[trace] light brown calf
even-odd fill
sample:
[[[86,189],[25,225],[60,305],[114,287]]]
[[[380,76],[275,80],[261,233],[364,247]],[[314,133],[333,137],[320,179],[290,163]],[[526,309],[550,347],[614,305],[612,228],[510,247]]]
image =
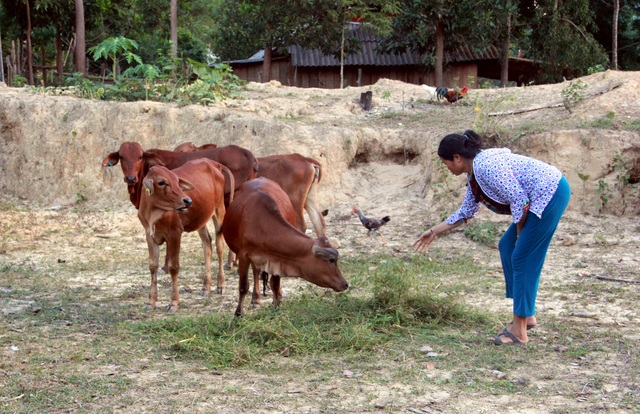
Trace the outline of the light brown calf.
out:
[[[172,279],[172,288],[171,303],[166,310],[174,312],[178,310],[179,295],[178,284],[180,246],[182,233],[197,231],[201,239],[205,258],[205,272],[203,280],[203,293],[211,292],[211,263],[212,241],[206,226],[211,218],[216,232],[216,250],[218,258],[218,293],[222,293],[225,283],[223,265],[224,243],[221,228],[225,215],[224,191],[225,183],[223,171],[227,174],[232,190],[235,186],[233,176],[227,167],[207,159],[197,159],[171,170],[161,166],[152,166],[142,181],[144,192],[140,199],[138,217],[145,230],[149,253],[149,267],[151,274],[151,285],[149,295],[149,307],[155,308],[157,301],[157,285],[159,246],[166,242],[166,264]],[[229,197],[233,199],[233,189]]]

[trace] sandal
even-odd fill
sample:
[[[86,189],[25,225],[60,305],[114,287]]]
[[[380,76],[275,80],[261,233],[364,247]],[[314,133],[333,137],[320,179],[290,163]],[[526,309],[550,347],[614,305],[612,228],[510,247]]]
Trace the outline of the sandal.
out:
[[[502,332],[494,337],[493,340],[493,344],[496,345],[525,345],[525,343],[524,343],[518,339],[515,335],[508,331],[505,327]],[[511,341],[513,342],[503,342],[499,337],[503,335],[513,340]]]

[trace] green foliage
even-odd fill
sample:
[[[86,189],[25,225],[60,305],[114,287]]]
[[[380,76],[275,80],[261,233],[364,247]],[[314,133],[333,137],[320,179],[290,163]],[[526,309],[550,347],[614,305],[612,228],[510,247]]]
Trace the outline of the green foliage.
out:
[[[91,80],[83,76],[83,73],[76,72],[66,79],[66,87],[51,88],[46,92],[52,92],[56,95],[59,90],[60,94],[66,92],[82,98],[95,99],[100,99],[104,96],[105,90],[103,86],[97,85]]]
[[[181,105],[196,104],[206,105],[230,97],[239,97],[243,81],[233,74],[229,65],[219,64],[214,67],[189,59],[184,65],[179,58],[176,62],[166,61],[166,65],[161,69],[154,65],[144,63],[127,52],[126,48],[135,47],[136,42],[125,39],[105,41],[99,49],[94,50],[94,54],[105,56],[119,60],[120,56],[131,57],[130,61],[139,63],[130,67],[119,76],[114,77],[114,82],[110,84],[98,83],[77,73],[68,78],[65,87],[31,88],[36,92],[71,95],[91,99],[123,101],[150,100],[165,102],[175,102]]]
[[[494,114],[502,112],[512,107],[512,104],[515,100],[515,96],[511,94],[505,94],[494,99],[484,100],[479,97],[476,98],[474,108],[476,115],[472,128],[473,129],[482,133],[487,136],[498,137],[506,136],[507,129],[504,125],[507,121],[506,116],[497,116]],[[511,142],[500,142],[500,146],[507,146]]]
[[[598,189],[596,190],[599,195],[600,200],[599,211],[600,213],[605,209],[610,198],[611,192],[608,183],[603,179],[598,179]]]
[[[587,85],[583,83],[579,78],[577,81],[571,81],[566,88],[562,89],[561,94],[563,98],[563,103],[565,108],[571,113],[571,109],[584,99],[583,90],[586,89]]]
[[[613,160],[613,170],[615,174],[615,181],[614,188],[621,194],[622,198],[623,210],[627,207],[626,197],[629,190],[631,190],[632,194],[635,196],[638,185],[636,184],[631,184],[631,175],[633,168],[627,160],[620,153],[616,153]]]
[[[589,180],[590,176],[589,174],[585,174],[578,172],[577,174],[582,182],[583,192],[583,200],[586,199],[587,193],[587,181]]]
[[[122,75],[123,78],[133,78],[131,79],[141,78],[144,80],[145,100],[149,100],[149,91],[152,87],[155,80],[161,77],[161,73],[159,69],[154,65],[144,64],[140,64],[126,70]]]
[[[317,48],[326,53],[338,56],[344,35],[344,44],[346,49],[359,50],[360,45],[343,30],[346,24],[353,19],[368,23],[374,29],[380,32],[389,32],[391,17],[398,12],[398,2],[386,0],[319,0],[300,2],[276,2],[269,0],[240,1],[236,0],[222,0],[216,9],[217,21],[212,49],[223,59],[246,59],[265,46],[282,49],[295,44],[299,44],[311,49]]]
[[[566,2],[538,1],[533,8],[530,2],[498,1],[472,1],[444,2],[440,0],[393,1],[381,0],[313,0],[302,2],[272,2],[264,0],[195,0],[178,3],[178,52],[181,59],[190,59],[205,62],[210,51],[224,60],[247,58],[267,44],[277,47],[295,43],[311,48],[318,47],[329,53],[335,53],[340,47],[342,24],[355,18],[373,25],[382,34],[390,33],[392,23],[395,29],[389,39],[389,48],[404,52],[406,48],[420,52],[424,66],[435,66],[434,39],[436,22],[441,21],[445,32],[445,48],[448,52],[463,44],[481,53],[488,44],[499,45],[508,34],[514,50],[523,49],[525,55],[541,63],[544,69],[538,82],[558,81],[607,69],[609,65],[605,51],[611,48],[611,8],[609,4],[584,0]],[[144,62],[162,67],[160,60],[170,49],[168,19],[169,2],[165,0],[132,1],[101,0],[84,2],[87,44],[94,47],[105,39],[122,36],[138,40],[139,46],[134,52]],[[51,65],[55,54],[55,37],[58,31],[66,42],[74,33],[74,2],[70,0],[31,0],[32,39],[37,48],[44,44],[46,64]],[[619,66],[625,70],[639,70],[640,34],[637,5],[632,2],[621,2],[618,38]],[[24,0],[2,0],[0,14],[3,39],[24,39],[26,27]],[[67,59],[65,72],[74,72],[71,63]],[[350,45],[358,49],[357,41]]]
[[[596,73],[603,72],[607,69],[604,65],[600,64],[595,64],[597,65],[588,68],[587,73],[589,75],[595,74]]]
[[[238,97],[240,93],[240,86],[242,82],[238,77],[232,74],[231,67],[225,64],[220,64],[214,67],[210,67],[202,63],[188,60],[194,74],[199,78],[195,81],[182,86],[178,90],[178,97],[177,102],[184,104],[198,103],[203,105],[207,105],[215,101],[222,100],[228,97]]]
[[[620,153],[616,153],[610,165],[611,171],[614,175],[613,180],[608,181],[603,178],[598,179],[598,188],[596,189],[599,199],[598,211],[601,213],[607,208],[609,202],[614,195],[620,195],[622,206],[622,213],[628,206],[627,200],[630,195],[635,200],[637,192],[638,184],[631,182],[631,178],[633,167]]]
[[[104,59],[112,62],[112,76],[115,83],[117,80],[117,70],[120,60],[123,59],[129,64],[135,61],[138,65],[142,65],[142,59],[132,51],[138,49],[138,44],[135,40],[128,39],[122,36],[107,38],[99,44],[93,47],[88,49],[88,53],[92,53],[94,60]]]
[[[539,62],[542,68],[536,80],[539,83],[547,83],[558,82],[565,78],[574,78],[586,75],[591,68],[602,67],[609,67],[609,62],[604,47],[597,42],[591,33],[596,30],[594,25],[595,17],[590,8],[590,0],[576,0],[569,2],[556,2],[549,0],[544,0],[528,11],[529,26],[531,30],[529,39],[531,50],[527,51],[527,55]]]
[[[128,68],[125,72],[122,73],[122,76],[131,78],[140,77],[146,80],[152,81],[161,77],[161,71],[157,66],[148,64],[142,64],[142,63],[136,66]]]
[[[626,129],[633,130],[637,131],[640,130],[640,118],[636,119],[635,119],[625,125]]]
[[[380,49],[386,52],[401,53],[409,50],[420,54],[421,63],[428,68],[435,68],[436,58],[435,52],[436,36],[436,28],[439,24],[444,32],[445,40],[444,48],[445,52],[454,50],[463,45],[477,51],[482,52],[490,42],[494,27],[493,10],[495,6],[494,2],[482,1],[467,1],[445,2],[438,0],[419,0],[408,2],[402,2],[402,6],[392,21],[392,32],[381,42]]]
[[[474,221],[464,227],[463,234],[468,238],[476,242],[489,246],[495,246],[499,237],[501,237],[504,232],[503,228],[492,222],[487,221],[481,222]]]
[[[13,84],[10,86],[17,87],[22,87],[26,85],[27,84],[27,80],[25,77],[16,74],[16,75],[13,76]]]

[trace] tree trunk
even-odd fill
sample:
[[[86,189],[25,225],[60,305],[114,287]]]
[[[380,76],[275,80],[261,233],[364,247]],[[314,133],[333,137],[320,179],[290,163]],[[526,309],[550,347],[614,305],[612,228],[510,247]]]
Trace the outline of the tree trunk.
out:
[[[45,43],[46,42],[42,41],[41,46],[41,51],[42,71],[42,86],[45,87],[47,86],[47,75],[46,56],[46,52]]]
[[[177,59],[178,42],[177,27],[177,0],[170,0],[170,31],[171,51],[171,55],[174,61]]]
[[[13,86],[14,79],[14,75],[18,73],[17,70],[17,54],[15,40],[11,40],[11,49],[9,61],[7,63],[7,67],[8,71],[7,76],[7,83],[9,86]]]
[[[340,53],[340,89],[344,89],[344,56],[345,34],[345,28],[343,23],[343,25],[341,42]]]
[[[76,38],[75,61],[76,71],[82,73],[82,75],[86,75],[86,50],[85,29],[84,6],[83,0],[75,0],[75,20]]]
[[[614,0],[614,11],[612,27],[612,70],[618,70],[618,51],[617,53],[618,45],[618,30],[619,18],[620,0]]]
[[[27,0],[26,3],[27,28],[27,36],[26,40],[27,44],[27,77],[29,85],[34,85],[33,64],[32,48],[31,39],[31,30],[30,5],[29,0]]]
[[[0,81],[6,83],[4,69],[4,61],[2,43],[2,37],[0,32]]]
[[[263,67],[262,82],[266,83],[271,80],[272,48],[270,44],[266,44],[264,48],[264,56]]]
[[[443,71],[444,49],[444,30],[442,22],[438,21],[436,25],[436,57],[435,78],[435,82],[437,87],[445,86],[443,83]]]
[[[501,75],[500,86],[504,88],[508,85],[509,81],[508,77],[509,73],[509,57],[510,43],[511,21],[511,16],[510,12],[507,16],[506,32],[505,37],[503,40],[502,48],[501,67]]]
[[[64,53],[63,49],[63,45],[61,33],[61,26],[57,23],[56,34],[56,58],[57,78],[58,86],[63,85],[63,53]]]

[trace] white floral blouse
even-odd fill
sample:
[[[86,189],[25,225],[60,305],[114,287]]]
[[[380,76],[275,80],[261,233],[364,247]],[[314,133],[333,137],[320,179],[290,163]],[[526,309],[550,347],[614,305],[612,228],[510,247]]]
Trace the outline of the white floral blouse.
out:
[[[523,213],[526,209],[540,217],[553,196],[563,173],[555,167],[536,159],[512,153],[508,148],[494,148],[481,151],[473,160],[473,171],[476,179],[484,194],[496,202],[510,206],[514,224],[522,219]],[[459,210],[445,220],[447,224],[453,224],[461,220],[466,221],[474,216],[479,209],[481,203],[477,202],[468,182],[464,200]],[[469,182],[470,174],[467,178]]]

